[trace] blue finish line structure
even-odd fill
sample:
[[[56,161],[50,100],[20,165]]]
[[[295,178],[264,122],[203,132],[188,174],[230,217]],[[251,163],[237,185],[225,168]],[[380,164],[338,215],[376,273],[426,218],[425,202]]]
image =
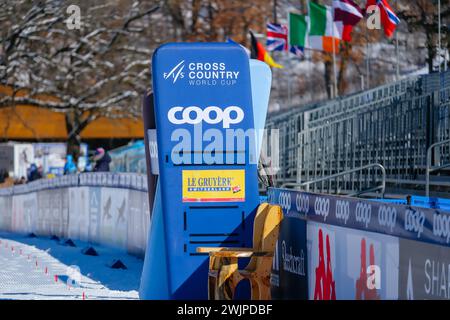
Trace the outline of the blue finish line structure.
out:
[[[163,45],[155,51],[152,64],[156,134],[149,132],[149,140],[157,143],[157,154],[146,154],[154,163],[157,156],[159,178],[140,289],[140,298],[145,299],[208,299],[208,254],[198,254],[195,248],[209,246],[252,247],[252,226],[256,209],[259,203],[256,153],[258,149],[255,142],[246,141],[244,145],[235,144],[231,151],[225,141],[214,140],[207,133],[217,136],[226,137],[230,130],[242,130],[255,129],[249,59],[246,53],[239,45],[226,43],[178,43]]]

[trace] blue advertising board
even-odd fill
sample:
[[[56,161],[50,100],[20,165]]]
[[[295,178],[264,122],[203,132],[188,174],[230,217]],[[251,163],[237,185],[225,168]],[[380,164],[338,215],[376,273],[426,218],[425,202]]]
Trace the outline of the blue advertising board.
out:
[[[242,247],[251,247],[253,218],[259,202],[257,180],[257,161],[252,102],[249,62],[248,56],[239,45],[226,43],[179,43],[163,45],[154,52],[152,67],[155,113],[160,192],[162,217],[150,230],[149,239],[158,239],[158,244],[149,244],[146,254],[140,292],[140,297],[144,299],[207,299],[208,255],[197,253],[197,247],[235,246]]]
[[[281,205],[285,217],[280,226],[280,236],[272,270],[271,285],[273,297],[285,299],[305,298],[304,291],[308,291],[307,298],[316,300],[339,299],[450,299],[447,273],[450,257],[450,214],[442,210],[394,203],[312,193],[294,190],[270,188],[268,194],[268,203]],[[305,235],[307,239],[306,247],[304,243]],[[305,272],[308,280],[305,284]],[[306,249],[307,255],[301,254]]]
[[[270,204],[281,204],[285,215],[306,216],[308,220],[366,231],[375,232],[407,239],[442,245],[450,247],[450,214],[444,211],[404,205],[344,197],[301,192],[293,190],[271,188],[268,193]]]
[[[284,217],[280,227],[279,236],[275,250],[271,275],[271,298],[277,300],[286,300],[297,299],[306,300],[308,297],[308,271],[306,219],[297,217]]]

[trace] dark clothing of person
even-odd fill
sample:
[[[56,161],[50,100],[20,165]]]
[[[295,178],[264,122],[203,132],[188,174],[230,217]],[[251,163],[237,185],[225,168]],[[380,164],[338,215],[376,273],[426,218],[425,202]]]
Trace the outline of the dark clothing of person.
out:
[[[38,167],[34,164],[33,163],[30,167],[28,174],[28,182],[34,181],[42,178],[42,174],[39,172]]]
[[[93,172],[109,172],[110,170],[110,169],[109,165],[111,161],[111,158],[108,153],[105,153],[103,157],[96,162]]]
[[[35,171],[30,172],[30,174],[28,180],[29,182],[37,180],[42,178],[42,174],[40,173],[37,170]]]

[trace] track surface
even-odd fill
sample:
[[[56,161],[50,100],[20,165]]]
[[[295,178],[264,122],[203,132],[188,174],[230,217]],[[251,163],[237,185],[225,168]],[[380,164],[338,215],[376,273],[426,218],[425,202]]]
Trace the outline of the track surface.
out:
[[[46,238],[31,238],[5,233],[0,233],[0,299],[83,299],[87,300],[98,299],[138,299],[138,290],[143,261],[128,255],[122,251],[98,246],[94,248],[100,253],[98,257],[81,255],[81,249],[89,244],[75,240],[77,247],[66,246],[57,241]],[[114,259],[120,259],[127,266],[128,270],[112,269],[106,265]]]

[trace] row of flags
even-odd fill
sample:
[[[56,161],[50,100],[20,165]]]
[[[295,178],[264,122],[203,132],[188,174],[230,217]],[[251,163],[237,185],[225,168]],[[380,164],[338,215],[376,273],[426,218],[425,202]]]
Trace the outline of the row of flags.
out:
[[[308,15],[302,15],[294,13],[289,13],[288,25],[272,23],[267,23],[266,37],[267,41],[266,43],[267,51],[258,43],[252,32],[252,58],[256,58],[267,63],[272,67],[281,68],[283,67],[276,63],[267,52],[278,51],[288,51],[302,58],[305,49],[316,50],[332,53],[339,53],[339,45],[341,41],[351,42],[352,38],[351,34],[353,29],[367,14],[367,9],[371,6],[375,6],[379,9],[381,23],[383,27],[385,35],[391,37],[400,21],[386,0],[368,0],[364,11],[353,0],[333,0],[332,6],[321,5],[314,2],[309,2],[308,6],[309,8]]]

